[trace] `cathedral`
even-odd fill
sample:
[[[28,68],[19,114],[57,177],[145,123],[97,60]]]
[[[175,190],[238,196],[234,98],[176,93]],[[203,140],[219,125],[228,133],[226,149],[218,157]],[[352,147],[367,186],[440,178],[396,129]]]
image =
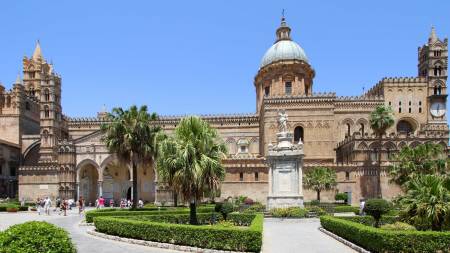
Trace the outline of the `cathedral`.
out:
[[[449,134],[446,115],[448,60],[448,39],[439,39],[433,27],[426,43],[417,50],[417,77],[384,77],[369,90],[359,96],[337,96],[335,92],[321,93],[314,92],[314,79],[316,71],[310,63],[304,49],[291,38],[291,29],[283,18],[276,32],[275,42],[265,53],[254,79],[256,109],[254,114],[200,115],[216,129],[228,147],[228,157],[223,160],[226,176],[221,188],[221,198],[244,195],[265,204],[269,190],[269,171],[266,158],[270,146],[276,142],[278,113],[283,110],[289,118],[286,128],[292,135],[294,143],[304,143],[303,173],[317,166],[322,166],[334,169],[337,174],[337,188],[322,194],[322,201],[334,201],[335,192],[347,193],[350,204],[358,204],[360,199],[374,197],[381,191],[383,198],[390,199],[398,195],[401,189],[390,181],[386,171],[391,157],[403,147],[429,143],[441,144],[447,151]],[[32,57],[23,57],[23,76],[19,75],[9,91],[0,84],[0,197],[17,197],[26,201],[33,201],[39,197],[84,198],[92,204],[100,194],[108,201],[112,199],[117,203],[122,198],[132,198],[131,169],[119,163],[114,154],[109,153],[101,139],[100,125],[108,123],[106,112],[99,112],[96,117],[73,118],[64,114],[62,106],[62,78],[45,59],[38,41]],[[138,196],[145,201],[161,204],[170,204],[172,195],[164,182],[160,182],[154,167],[138,169]],[[369,115],[379,105],[391,106],[394,112],[395,123],[382,138],[381,144],[369,126]],[[181,116],[160,116],[157,123],[170,134],[180,121]],[[304,201],[310,201],[316,198],[314,191],[304,190]],[[377,160],[381,155],[381,165]]]

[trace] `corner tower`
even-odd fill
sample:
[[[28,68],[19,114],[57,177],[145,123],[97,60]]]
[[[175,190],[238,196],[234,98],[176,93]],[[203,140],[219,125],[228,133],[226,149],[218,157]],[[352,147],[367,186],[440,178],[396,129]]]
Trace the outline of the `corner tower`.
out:
[[[291,29],[287,24],[284,16],[283,16],[279,27],[276,31],[276,41],[266,52],[262,59],[259,70],[254,80],[254,84],[256,89],[256,100],[257,112],[260,112],[264,97],[297,96],[303,95],[307,96],[312,93],[313,80],[315,73],[313,69],[310,65],[307,57],[303,49],[295,42],[291,38]]]
[[[448,39],[446,38],[443,40],[439,39],[437,35],[434,27],[432,27],[428,42],[428,43],[423,46],[418,48],[418,68],[419,76],[427,78],[428,86],[428,123],[438,123],[447,124],[446,113],[447,91],[447,85],[446,85],[448,74]]]

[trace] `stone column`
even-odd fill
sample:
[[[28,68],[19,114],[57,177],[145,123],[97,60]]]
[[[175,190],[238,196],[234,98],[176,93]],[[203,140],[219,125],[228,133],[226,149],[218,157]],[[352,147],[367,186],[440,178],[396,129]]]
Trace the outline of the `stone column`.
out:
[[[98,181],[98,196],[102,196],[103,194],[102,184],[103,182],[102,181]]]
[[[77,192],[76,199],[79,199],[80,197],[80,186],[78,182],[77,181],[76,186]]]
[[[130,179],[131,187],[131,199],[134,199],[133,192],[133,181],[134,180]]]

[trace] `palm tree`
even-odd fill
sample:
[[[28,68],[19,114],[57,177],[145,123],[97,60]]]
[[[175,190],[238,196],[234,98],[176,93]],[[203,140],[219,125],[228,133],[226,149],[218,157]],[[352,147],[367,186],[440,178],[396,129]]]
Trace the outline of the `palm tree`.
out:
[[[382,140],[382,136],[385,134],[386,130],[394,124],[394,120],[392,108],[389,106],[381,105],[376,107],[376,108],[372,113],[371,111],[369,122],[370,120],[370,125],[373,130],[379,138],[378,159],[378,163],[377,190],[377,194],[380,199],[382,197],[381,186],[381,158]]]
[[[169,139],[161,144],[158,160],[160,163],[158,167],[164,180],[171,181],[174,189],[182,196],[185,201],[189,201],[190,213],[190,224],[198,224],[196,214],[196,208],[197,204],[206,193],[214,193],[218,191],[222,180],[224,179],[225,171],[221,163],[222,158],[224,158],[226,153],[226,147],[215,129],[211,128],[208,123],[197,117],[193,116],[182,119],[180,123],[175,130],[173,139]]]
[[[420,175],[433,174],[445,176],[449,176],[448,160],[442,146],[438,144],[426,143],[427,144],[422,144],[414,148],[409,147],[405,147],[395,156],[393,165],[389,166],[389,173],[393,181],[401,185],[403,185],[415,177]]]
[[[167,183],[169,187],[172,191],[173,197],[173,202],[175,207],[177,206],[178,196],[178,191],[177,187],[174,182],[175,173],[179,170],[181,165],[178,163],[177,154],[178,156],[177,143],[174,137],[165,137],[159,144],[158,150],[157,167],[158,174],[160,178],[163,182]]]
[[[306,171],[305,177],[304,184],[306,188],[316,191],[317,195],[317,200],[320,201],[320,195],[321,191],[326,190],[330,190],[334,188],[337,184],[336,179],[336,172],[333,170],[329,168],[323,167],[315,167],[315,168],[307,172]]]
[[[405,196],[401,198],[400,203],[405,207],[407,216],[409,217],[412,222],[426,220],[431,226],[432,230],[440,231],[444,222],[450,215],[450,181],[438,175],[422,175],[412,179],[412,180],[407,183],[407,192]]]
[[[137,173],[137,167],[145,167],[151,165],[155,159],[156,151],[156,136],[162,130],[153,123],[158,119],[156,113],[149,114],[146,106],[141,106],[139,109],[135,106],[131,106],[127,111],[120,108],[115,108],[108,115],[109,122],[102,125],[101,129],[104,134],[102,139],[111,153],[115,153],[122,164],[132,165],[133,192],[133,208],[137,208],[138,198]]]

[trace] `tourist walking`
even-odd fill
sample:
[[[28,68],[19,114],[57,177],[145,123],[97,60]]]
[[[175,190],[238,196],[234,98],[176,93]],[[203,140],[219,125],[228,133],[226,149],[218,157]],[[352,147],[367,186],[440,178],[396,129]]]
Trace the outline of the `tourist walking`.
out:
[[[145,207],[144,206],[144,203],[142,199],[139,199],[138,203],[138,207],[141,208]]]
[[[44,202],[44,212],[48,215],[50,215],[50,211],[52,203],[50,198],[48,197],[47,196]]]
[[[101,195],[100,198],[98,200],[98,204],[99,208],[104,208],[105,204],[105,201],[103,197]]]
[[[58,208],[59,213],[61,213],[61,201],[60,197],[57,197],[55,203],[56,201],[56,203],[54,211],[56,211]]]
[[[36,204],[36,208],[39,216],[41,213],[41,199],[39,198],[37,198]]]
[[[81,197],[80,195],[78,203],[79,207],[79,214],[83,214],[82,213],[84,209],[84,203],[82,195]]]
[[[109,205],[112,209],[114,206],[114,201],[112,198],[109,202]]]

